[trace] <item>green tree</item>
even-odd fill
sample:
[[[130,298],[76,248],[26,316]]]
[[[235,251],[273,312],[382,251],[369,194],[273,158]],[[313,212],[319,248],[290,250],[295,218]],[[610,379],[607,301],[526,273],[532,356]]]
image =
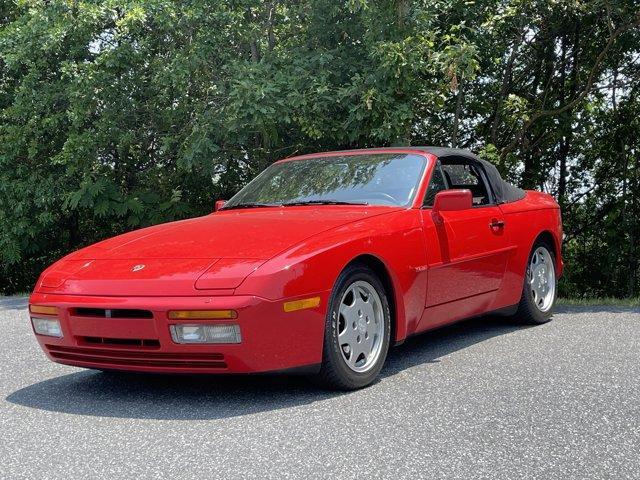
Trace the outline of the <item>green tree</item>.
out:
[[[148,0],[7,0],[0,5],[0,293],[29,290],[42,267],[70,250],[132,228],[210,212],[214,199],[229,197],[263,168],[282,156],[321,150],[407,144],[439,144],[471,148],[495,162],[506,177],[528,188],[540,188],[555,194],[564,209],[568,271],[562,290],[571,295],[638,295],[639,214],[638,143],[640,19],[638,0],[527,1],[523,0],[313,0],[233,0],[229,2]]]

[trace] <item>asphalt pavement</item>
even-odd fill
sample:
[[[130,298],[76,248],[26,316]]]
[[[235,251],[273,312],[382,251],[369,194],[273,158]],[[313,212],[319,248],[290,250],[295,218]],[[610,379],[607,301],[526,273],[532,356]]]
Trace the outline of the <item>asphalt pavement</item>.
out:
[[[263,478],[441,478],[640,479],[640,310],[608,307],[562,308],[548,325],[523,328],[493,317],[472,320],[414,338],[391,352],[380,381],[365,390],[348,393],[326,392],[301,377],[257,376],[228,378],[127,375],[114,375],[54,364],[47,360],[34,339],[27,316],[25,299],[0,297],[0,479]]]

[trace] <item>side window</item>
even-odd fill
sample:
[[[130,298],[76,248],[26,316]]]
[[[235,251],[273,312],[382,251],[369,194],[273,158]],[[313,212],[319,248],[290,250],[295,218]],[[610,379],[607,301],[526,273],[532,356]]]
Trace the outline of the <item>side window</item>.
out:
[[[447,189],[447,184],[442,171],[440,163],[439,161],[434,168],[431,180],[424,199],[423,206],[432,207],[437,193]]]
[[[491,198],[487,190],[483,174],[479,168],[472,164],[460,162],[442,165],[442,169],[451,189],[467,189],[471,190],[473,197],[473,206],[487,205],[491,203]]]

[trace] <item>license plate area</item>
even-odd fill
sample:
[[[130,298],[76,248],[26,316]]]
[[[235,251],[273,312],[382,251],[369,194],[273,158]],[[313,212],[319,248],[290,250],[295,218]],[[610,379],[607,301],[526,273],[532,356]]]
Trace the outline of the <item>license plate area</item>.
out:
[[[69,322],[69,326],[73,335],[77,337],[93,337],[119,339],[158,339],[158,334],[155,323],[153,319],[117,319],[101,318],[79,317],[70,317]]]

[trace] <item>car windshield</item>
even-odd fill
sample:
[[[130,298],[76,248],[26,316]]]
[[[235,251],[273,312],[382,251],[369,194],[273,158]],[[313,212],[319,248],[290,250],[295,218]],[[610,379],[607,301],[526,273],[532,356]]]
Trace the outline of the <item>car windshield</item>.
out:
[[[355,204],[401,206],[407,206],[413,199],[423,172],[426,160],[422,155],[409,154],[377,153],[313,158],[276,163],[266,169],[225,204],[224,209],[288,205],[321,204]]]

